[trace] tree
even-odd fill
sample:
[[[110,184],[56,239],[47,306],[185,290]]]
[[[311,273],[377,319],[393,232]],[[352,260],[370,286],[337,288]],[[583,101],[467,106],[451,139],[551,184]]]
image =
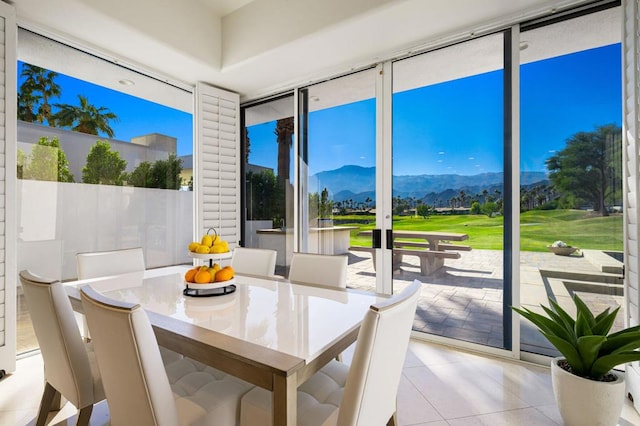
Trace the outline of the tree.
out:
[[[608,215],[605,202],[607,196],[615,192],[612,181],[616,180],[620,183],[620,176],[614,177],[616,173],[620,174],[620,167],[615,164],[621,163],[621,128],[614,124],[610,124],[597,127],[593,132],[579,132],[571,136],[567,141],[564,149],[547,159],[546,164],[550,173],[549,177],[554,186],[561,191],[568,193],[592,203],[594,210],[604,216]]]
[[[129,175],[127,179],[129,185],[137,187],[143,187],[147,188],[151,187],[151,172],[152,164],[146,161],[139,164]]]
[[[56,136],[50,140],[46,137],[41,137],[38,142],[33,148],[31,153],[30,160],[22,159],[23,163],[23,178],[27,179],[47,181],[70,182],[74,182],[74,178],[69,169],[69,165],[64,152],[60,147],[59,141]]]
[[[117,151],[112,151],[108,142],[98,140],[91,149],[87,157],[87,161],[85,166],[82,170],[83,175],[82,179],[83,183],[117,185],[122,185],[126,174],[124,173],[127,164],[125,160],[121,159]]]
[[[486,202],[488,203],[484,203],[481,207],[481,212],[489,217],[493,217],[494,213],[498,212],[500,210],[498,204],[495,202]]]
[[[427,204],[420,204],[417,208],[417,214],[425,219],[427,219],[433,212],[434,210],[435,209]]]
[[[66,104],[55,104],[60,109],[54,116],[54,120],[58,123],[60,127],[69,127],[71,130],[87,134],[97,135],[102,132],[112,139],[115,135],[114,131],[109,124],[110,121],[118,121],[117,116],[106,107],[97,107],[89,103],[88,98],[79,94],[78,97],[81,105],[77,106]]]
[[[268,170],[257,173],[251,172],[246,172],[247,210],[247,220],[271,220],[277,217],[283,217],[278,208],[278,201],[280,197],[277,190],[278,186],[276,177],[271,170]]]
[[[475,201],[471,204],[470,209],[470,214],[475,215],[477,215],[481,213],[481,207],[478,201]]]
[[[277,137],[278,149],[278,164],[277,175],[278,179],[284,182],[290,177],[290,152],[292,144],[292,138],[294,131],[294,122],[293,117],[286,118],[277,120],[274,132]]]
[[[166,160],[159,160],[154,163],[151,169],[151,187],[154,188],[179,190],[181,188],[182,180],[180,175],[182,170],[182,160],[178,158],[175,153],[170,153]]]
[[[61,88],[54,80],[58,75],[58,73],[33,65],[25,64],[21,73],[21,77],[25,77],[25,80],[20,87],[20,94],[24,93],[23,101],[26,102],[30,98],[34,96],[38,97],[42,102],[37,111],[36,117],[36,121],[42,123],[46,120],[48,125],[52,127],[55,126],[55,118],[53,117],[51,105],[49,103],[50,98],[57,97],[60,95]],[[39,94],[40,96],[34,95],[34,92]]]
[[[25,171],[27,165],[28,159],[28,157],[23,150],[19,149],[17,151],[17,178],[20,179],[24,179]]]
[[[328,190],[325,186],[321,193],[319,204],[319,218],[328,218],[332,216],[333,206],[333,201],[329,199],[329,195]]]
[[[245,164],[249,164],[250,147],[250,143],[249,128],[245,126],[245,133],[244,158]]]
[[[33,122],[37,120],[37,106],[42,98],[32,92],[25,90],[21,90],[18,94],[18,99],[17,116],[18,120],[29,122]]]
[[[139,187],[166,189],[173,189],[177,190],[181,188],[182,180],[180,176],[182,169],[182,160],[177,157],[175,153],[170,153],[167,160],[159,160],[153,163],[147,162],[141,162],[128,177],[128,184]]]

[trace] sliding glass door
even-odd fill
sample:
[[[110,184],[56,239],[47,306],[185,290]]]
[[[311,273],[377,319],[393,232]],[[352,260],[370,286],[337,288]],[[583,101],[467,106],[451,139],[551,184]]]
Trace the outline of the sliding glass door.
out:
[[[243,165],[245,181],[244,235],[243,246],[272,249],[277,250],[276,273],[286,276],[293,249],[293,200],[294,104],[292,94],[244,108],[245,129],[243,135]]]
[[[349,286],[375,291],[376,286],[374,263],[375,253],[371,246],[371,236],[366,234],[376,227],[376,106],[376,69],[370,69],[305,88],[300,91],[299,178],[300,220],[299,224],[301,237],[300,252],[349,255]]]
[[[394,292],[416,279],[423,281],[423,289],[413,329],[434,335],[503,348],[503,245],[504,143],[504,107],[503,34],[499,33],[396,62],[393,66],[393,270]]]
[[[623,258],[622,150],[621,39],[620,7],[616,7],[545,26],[522,29],[520,50],[521,104],[520,263],[520,305],[536,310],[550,298],[571,312],[575,311],[571,297],[576,294],[598,313],[608,307],[623,306]],[[528,321],[522,321],[520,345],[522,351],[547,355],[557,355],[552,347]],[[625,315],[621,312],[613,329],[623,326]]]

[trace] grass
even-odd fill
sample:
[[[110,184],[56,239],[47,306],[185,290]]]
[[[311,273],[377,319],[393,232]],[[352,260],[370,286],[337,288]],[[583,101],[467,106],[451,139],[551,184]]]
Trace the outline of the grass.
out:
[[[606,217],[595,216],[592,212],[577,210],[548,210],[544,211],[531,211],[522,213],[520,219],[520,238],[522,251],[547,251],[547,246],[558,240],[562,240],[569,245],[584,249],[615,250],[620,252],[623,248],[623,227],[622,215],[613,215]],[[404,230],[420,230],[465,233],[469,235],[469,239],[463,243],[477,249],[503,250],[503,217],[492,218],[482,215],[438,215],[424,219],[420,217],[393,217],[393,229]],[[375,217],[357,216],[360,221],[367,217],[372,221],[369,225],[353,224],[341,222],[342,225],[359,226],[360,230],[351,231],[351,245],[370,246],[370,238],[358,236],[358,232],[375,228]],[[334,219],[348,220],[356,216],[338,216]]]

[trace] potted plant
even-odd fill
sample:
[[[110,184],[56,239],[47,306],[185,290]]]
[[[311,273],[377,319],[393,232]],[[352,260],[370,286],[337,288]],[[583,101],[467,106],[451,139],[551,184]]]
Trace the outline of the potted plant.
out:
[[[620,306],[610,312],[610,308],[595,316],[578,296],[574,294],[573,301],[576,307],[576,318],[572,317],[549,297],[550,308],[541,305],[546,316],[525,308],[511,308],[533,323],[539,330],[563,356],[552,359],[551,366],[552,383],[557,404],[565,425],[616,425],[622,409],[625,389],[624,374],[613,371],[617,365],[640,360],[640,325],[609,334]]]

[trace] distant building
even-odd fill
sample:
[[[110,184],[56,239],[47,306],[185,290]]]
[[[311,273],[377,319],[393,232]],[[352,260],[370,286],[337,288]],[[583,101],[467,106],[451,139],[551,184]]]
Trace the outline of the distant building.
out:
[[[172,137],[155,133],[134,138],[129,142],[93,135],[86,134],[28,122],[18,121],[17,134],[18,148],[27,154],[31,152],[32,146],[38,142],[41,137],[46,137],[50,139],[57,137],[69,163],[69,169],[77,183],[82,181],[82,169],[85,165],[87,156],[97,140],[105,141],[109,143],[113,151],[117,151],[122,159],[127,162],[126,172],[132,172],[142,161],[153,162],[160,160],[167,160],[169,153],[176,153],[177,139]],[[192,170],[192,163],[188,166]],[[183,168],[186,168],[183,161]]]

